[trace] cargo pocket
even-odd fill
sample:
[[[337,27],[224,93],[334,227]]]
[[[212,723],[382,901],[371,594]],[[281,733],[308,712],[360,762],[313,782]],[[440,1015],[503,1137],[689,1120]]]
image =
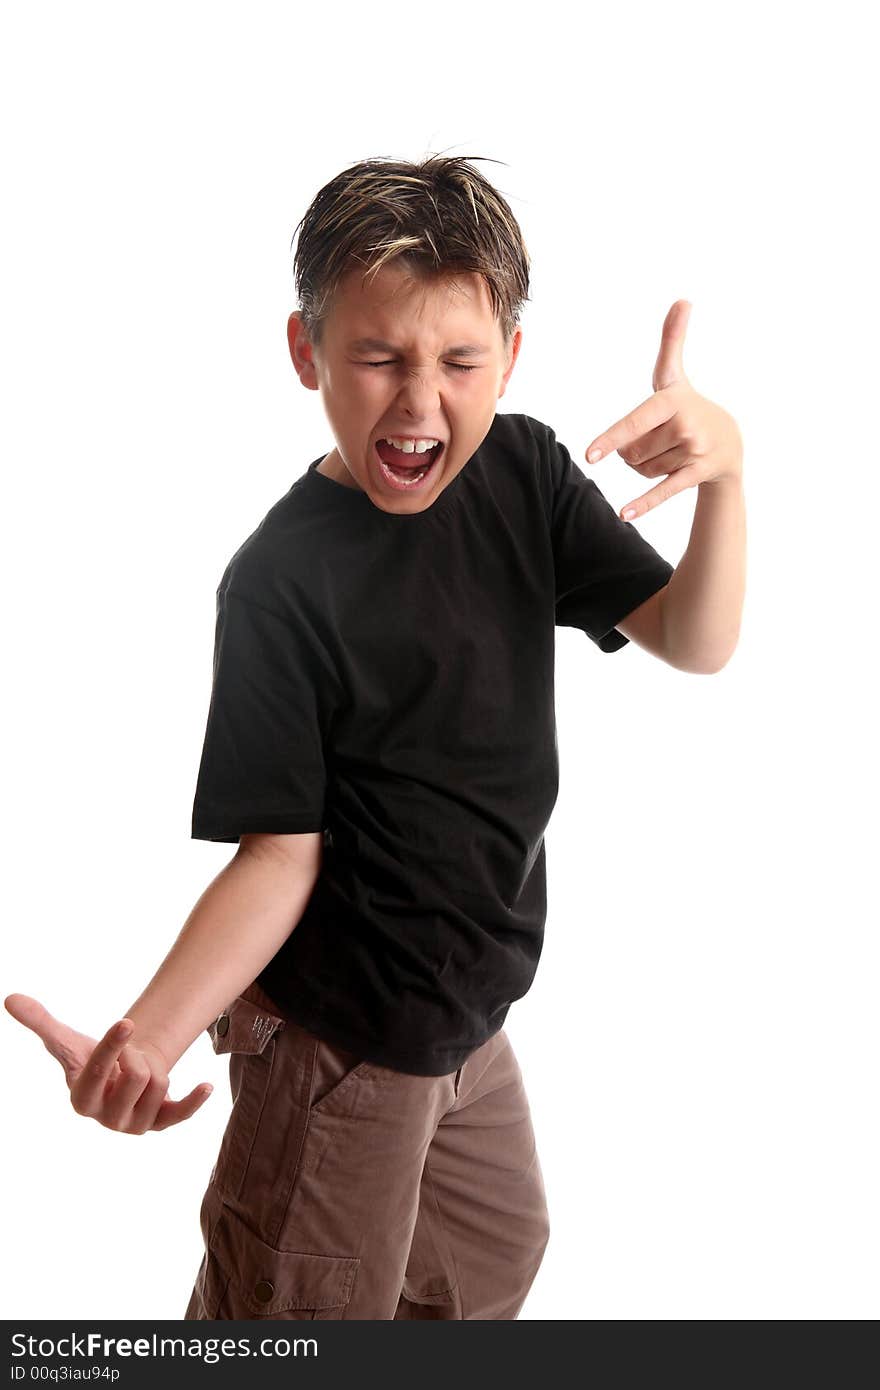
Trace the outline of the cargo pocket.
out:
[[[361,1079],[368,1077],[377,1077],[387,1073],[387,1068],[363,1059],[358,1053],[316,1037],[309,1100],[309,1113],[315,1114],[334,1107],[344,1098],[347,1091]]]
[[[344,1318],[360,1263],[360,1258],[277,1249],[263,1241],[232,1208],[224,1205],[211,1235],[200,1294],[206,1319],[229,1319],[280,1318],[296,1320]]]
[[[244,995],[239,995],[207,1029],[216,1054],[229,1054],[229,1075],[233,1104],[211,1180],[226,1194],[238,1197],[243,1186],[269,1088],[275,1055],[277,1034],[284,1028],[284,1019],[258,1006]]]

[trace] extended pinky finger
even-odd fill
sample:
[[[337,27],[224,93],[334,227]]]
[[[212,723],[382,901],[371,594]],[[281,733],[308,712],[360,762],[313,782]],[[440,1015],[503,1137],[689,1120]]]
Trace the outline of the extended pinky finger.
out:
[[[162,1130],[190,1118],[204,1103],[213,1091],[213,1086],[209,1083],[202,1083],[180,1101],[172,1101],[166,1098],[160,1106],[152,1127],[155,1130]]]
[[[621,519],[630,522],[675,495],[689,487],[694,486],[700,481],[699,470],[689,467],[679,467],[648,492],[627,505],[620,513]],[[669,457],[678,451],[669,451]]]

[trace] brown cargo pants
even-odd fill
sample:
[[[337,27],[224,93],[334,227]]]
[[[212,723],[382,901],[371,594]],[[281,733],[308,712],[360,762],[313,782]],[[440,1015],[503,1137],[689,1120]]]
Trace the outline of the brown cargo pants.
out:
[[[549,1233],[545,1191],[520,1069],[503,1028],[474,1052],[457,1072],[437,1077],[410,1075],[370,1062],[321,1040],[278,1012],[255,982],[208,1029],[215,1051],[229,1054],[233,1108],[199,1213],[205,1251],[184,1319],[516,1319],[541,1262]]]

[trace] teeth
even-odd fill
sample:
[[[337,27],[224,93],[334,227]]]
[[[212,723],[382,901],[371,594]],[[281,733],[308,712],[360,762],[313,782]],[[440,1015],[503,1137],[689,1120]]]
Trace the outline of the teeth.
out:
[[[417,483],[424,477],[428,470],[427,468],[416,471],[411,474],[405,476],[390,466],[383,463],[382,466],[387,473],[393,476],[396,481],[406,486],[411,486]]]
[[[385,442],[405,453],[413,453],[422,454],[435,447],[441,441],[435,440],[415,440],[396,437],[386,437]]]

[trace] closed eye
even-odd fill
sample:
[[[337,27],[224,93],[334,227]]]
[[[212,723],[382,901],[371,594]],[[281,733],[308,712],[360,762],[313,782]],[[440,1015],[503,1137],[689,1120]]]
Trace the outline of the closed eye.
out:
[[[456,370],[467,372],[477,369],[473,366],[460,364],[451,362],[446,364]],[[369,362],[362,364],[371,367],[381,367],[387,365],[395,365],[390,361],[381,361],[377,362]]]

